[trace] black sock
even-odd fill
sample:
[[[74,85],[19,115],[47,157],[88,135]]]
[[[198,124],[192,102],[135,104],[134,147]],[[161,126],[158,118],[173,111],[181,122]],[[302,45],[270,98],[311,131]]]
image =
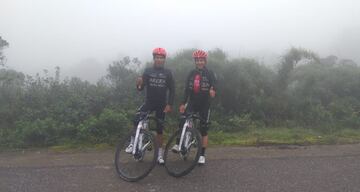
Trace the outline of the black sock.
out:
[[[205,156],[205,152],[206,148],[204,147],[202,147],[201,156]]]

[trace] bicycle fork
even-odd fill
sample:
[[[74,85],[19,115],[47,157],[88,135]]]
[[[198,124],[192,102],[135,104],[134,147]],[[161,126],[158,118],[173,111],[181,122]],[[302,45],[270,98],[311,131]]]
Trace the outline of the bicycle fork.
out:
[[[136,130],[134,141],[132,154],[135,155],[137,150],[138,146],[137,146],[139,141],[140,131],[142,128],[142,122],[139,122],[139,123]]]
[[[195,141],[191,141],[191,144],[190,142],[191,136],[190,138],[189,132],[187,135],[186,130],[187,127],[192,128],[192,123],[188,120],[187,119],[183,127],[181,135],[179,144],[179,148],[178,151],[181,151],[181,147],[184,141],[185,143],[185,148],[188,150],[191,145],[195,143]],[[184,138],[185,136],[185,140]]]
[[[132,154],[135,155],[137,151],[138,148],[142,153],[144,150],[149,144],[150,146],[150,142],[152,141],[148,141],[143,147],[143,136],[144,134],[139,132],[142,129],[146,129],[146,123],[141,121],[141,123],[140,121],[137,127],[135,136],[134,141]]]

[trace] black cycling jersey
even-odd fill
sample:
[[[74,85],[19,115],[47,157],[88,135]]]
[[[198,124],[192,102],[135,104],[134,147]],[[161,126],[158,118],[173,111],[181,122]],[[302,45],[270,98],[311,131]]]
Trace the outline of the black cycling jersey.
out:
[[[175,89],[174,80],[171,71],[162,67],[159,68],[155,67],[149,67],[151,68],[146,68],[142,76],[143,78],[143,86],[139,88],[141,90],[145,88],[146,93],[145,99],[145,103],[165,103],[171,105],[173,105],[175,93]],[[168,98],[166,98],[167,92],[169,89]]]
[[[210,70],[206,68],[202,68],[204,69],[195,69],[190,72],[187,78],[185,86],[184,96],[183,100],[183,104],[187,103],[188,99],[191,102],[210,102],[210,100],[209,91],[212,86],[215,90],[216,79],[214,73]],[[197,79],[199,84],[198,90],[197,91],[196,85]]]
[[[146,68],[142,76],[143,78],[143,86],[137,89],[142,90],[145,88],[146,93],[145,99],[145,103],[139,108],[137,113],[134,119],[134,130],[138,124],[140,120],[140,112],[155,111],[155,116],[163,121],[165,119],[165,115],[164,110],[166,104],[173,105],[174,100],[175,90],[174,80],[171,71],[167,69],[161,68],[152,67],[150,68]],[[162,135],[164,126],[159,122],[157,122],[157,133]],[[168,94],[168,98],[166,98],[167,92]]]
[[[200,122],[200,131],[202,136],[207,136],[207,132],[209,128],[210,104],[210,97],[209,93],[211,86],[216,91],[215,83],[216,85],[216,79],[214,73],[206,68],[202,69],[195,69],[190,72],[188,76],[186,81],[184,95],[183,104],[187,103],[188,104],[185,111],[185,114],[192,112],[198,112],[202,120]],[[181,129],[185,122],[184,118],[180,121],[179,128]]]

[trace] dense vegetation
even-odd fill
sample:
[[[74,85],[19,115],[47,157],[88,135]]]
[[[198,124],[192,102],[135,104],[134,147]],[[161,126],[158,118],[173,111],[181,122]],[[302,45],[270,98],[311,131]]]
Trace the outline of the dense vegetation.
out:
[[[230,59],[222,50],[216,49],[209,52],[208,67],[216,72],[218,80],[217,96],[213,103],[213,108],[211,129],[215,131],[234,132],[243,132],[259,128],[269,130],[281,127],[308,129],[323,132],[332,132],[343,129],[360,129],[360,67],[350,60],[340,60],[333,56],[322,58],[310,51],[297,48],[291,48],[279,59],[279,63],[269,66],[259,64],[256,60],[248,58],[240,58]],[[119,135],[125,134],[130,127],[134,112],[143,99],[143,94],[136,91],[134,85],[134,81],[148,63],[144,65],[136,58],[125,57],[119,61],[115,61],[107,67],[108,73],[95,84],[76,78],[61,78],[60,68],[56,67],[54,76],[45,70],[41,75],[31,76],[4,66],[2,50],[9,44],[0,37],[0,147],[6,147],[48,146],[69,143],[113,143]],[[171,57],[167,58],[166,66],[172,70],[176,80],[176,100],[175,111],[181,97],[186,75],[194,66],[191,56],[192,50],[183,50]],[[178,113],[175,112],[168,116],[169,126],[175,127]]]

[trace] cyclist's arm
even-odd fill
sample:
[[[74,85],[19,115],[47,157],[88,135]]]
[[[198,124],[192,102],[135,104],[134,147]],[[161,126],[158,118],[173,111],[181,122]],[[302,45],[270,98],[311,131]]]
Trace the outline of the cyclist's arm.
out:
[[[209,70],[209,74],[210,78],[209,77],[210,83],[210,87],[212,87],[216,92],[216,87],[217,79],[216,75],[213,71]]]
[[[186,104],[188,99],[190,95],[189,84],[192,73],[193,72],[190,72],[186,80],[184,90],[184,96],[181,104]]]
[[[171,106],[172,106],[174,102],[175,92],[175,84],[174,79],[170,70],[169,74],[167,84],[168,82],[168,87],[169,91],[168,100],[167,104]]]
[[[145,70],[141,77],[142,77],[142,84],[139,86],[137,86],[138,91],[142,91],[147,84],[148,82],[148,78],[147,71],[145,68]]]

